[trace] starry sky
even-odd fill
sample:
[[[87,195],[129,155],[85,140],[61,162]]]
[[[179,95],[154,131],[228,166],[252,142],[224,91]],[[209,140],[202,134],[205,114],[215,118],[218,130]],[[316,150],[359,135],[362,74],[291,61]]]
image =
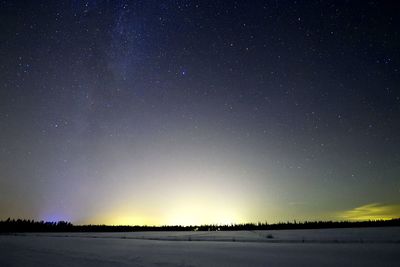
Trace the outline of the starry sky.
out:
[[[109,0],[33,1],[1,0],[0,9],[0,220],[10,217],[43,220],[65,220],[80,224],[190,224],[329,219],[335,220],[384,219],[400,216],[400,4],[395,1],[235,1],[148,0],[144,1]]]

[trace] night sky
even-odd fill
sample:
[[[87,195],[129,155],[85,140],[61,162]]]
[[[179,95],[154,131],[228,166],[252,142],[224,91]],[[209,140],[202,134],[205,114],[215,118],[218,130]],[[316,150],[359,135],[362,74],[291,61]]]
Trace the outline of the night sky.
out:
[[[137,224],[188,224],[329,219],[336,220],[385,219],[400,216],[400,4],[396,1],[157,1],[90,0],[86,1],[28,1],[4,0],[0,3],[0,219],[23,218],[42,220],[66,220],[74,223]]]

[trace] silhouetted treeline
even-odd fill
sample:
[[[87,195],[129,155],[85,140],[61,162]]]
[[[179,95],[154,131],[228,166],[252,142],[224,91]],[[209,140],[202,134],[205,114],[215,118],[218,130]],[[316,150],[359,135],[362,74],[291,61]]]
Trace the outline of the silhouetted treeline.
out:
[[[26,232],[124,232],[147,231],[222,231],[245,230],[274,230],[297,229],[312,229],[335,228],[369,227],[400,226],[400,218],[396,219],[388,220],[375,220],[355,222],[345,221],[325,221],[283,222],[273,224],[263,223],[229,224],[231,225],[211,225],[189,226],[183,226],[179,225],[171,226],[119,226],[97,225],[74,225],[69,222],[62,221],[56,222],[49,222],[29,220],[13,219],[8,219],[4,221],[0,221],[0,232],[3,233]]]
[[[29,220],[23,220],[19,219],[15,220],[10,218],[4,221],[0,221],[0,232],[57,232],[68,232],[73,231],[74,227],[71,223],[63,221],[53,222],[49,222]]]

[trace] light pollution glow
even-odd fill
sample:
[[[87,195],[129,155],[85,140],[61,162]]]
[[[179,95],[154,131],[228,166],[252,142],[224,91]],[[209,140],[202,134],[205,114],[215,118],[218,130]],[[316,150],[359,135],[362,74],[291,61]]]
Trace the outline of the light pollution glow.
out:
[[[400,204],[391,204],[373,203],[369,204],[354,208],[354,209],[346,211],[339,215],[341,217],[346,220],[356,221],[379,220],[388,220],[400,217]]]
[[[226,206],[218,206],[211,203],[198,203],[198,201],[189,198],[179,206],[174,206],[170,211],[168,216],[161,218],[155,218],[135,216],[134,215],[128,216],[129,212],[123,211],[119,213],[109,214],[102,218],[98,218],[93,221],[100,221],[109,225],[185,225],[218,224],[227,224],[253,222],[255,221],[248,221],[242,218],[238,217],[232,207]],[[377,203],[372,203],[333,215],[328,219],[337,220],[361,221],[376,220],[389,220],[400,217],[400,205],[388,205]]]
[[[188,145],[180,146],[167,146],[154,143],[139,151],[146,153],[135,154],[120,148],[116,151],[108,150],[109,157],[104,160],[108,163],[99,176],[102,182],[95,186],[87,185],[83,182],[77,190],[64,191],[64,195],[68,200],[75,199],[76,201],[69,202],[67,206],[55,208],[50,205],[43,205],[46,209],[41,213],[48,214],[50,209],[57,213],[63,211],[67,214],[73,214],[70,218],[66,215],[66,219],[79,223],[101,223],[113,225],[167,225],[219,224],[225,224],[247,222],[250,213],[256,213],[251,204],[251,191],[254,185],[247,183],[244,177],[249,174],[239,162],[236,153],[226,156],[223,148],[219,144],[212,147],[201,147]],[[83,166],[79,166],[76,176],[79,177]],[[79,206],[88,208],[79,211]],[[92,199],[84,198],[90,194]],[[46,215],[46,217],[55,217],[55,215]]]
[[[33,213],[32,218],[47,220],[66,220],[78,224],[143,225],[179,225],[224,224],[268,221],[270,223],[289,220],[353,220],[386,219],[399,217],[400,211],[399,205],[370,204],[337,213],[338,207],[325,208],[337,198],[336,194],[330,197],[326,187],[317,183],[305,186],[301,181],[307,179],[296,171],[288,172],[273,166],[273,157],[266,153],[247,148],[228,140],[216,142],[207,141],[195,143],[182,135],[178,141],[165,142],[161,139],[153,138],[151,142],[141,142],[133,147],[114,144],[102,144],[103,149],[94,155],[91,161],[70,161],[72,171],[64,182],[56,185],[54,183],[39,189],[48,191],[39,204],[39,218]],[[274,157],[285,157],[276,153]],[[20,217],[16,214],[9,217]],[[303,194],[308,190],[308,195]]]

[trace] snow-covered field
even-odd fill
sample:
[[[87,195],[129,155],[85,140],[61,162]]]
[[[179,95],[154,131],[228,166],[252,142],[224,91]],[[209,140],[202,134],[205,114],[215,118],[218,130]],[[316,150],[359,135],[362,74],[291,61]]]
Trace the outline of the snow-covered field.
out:
[[[11,235],[0,235],[0,266],[157,266],[400,266],[400,227],[389,227],[385,228],[364,228],[342,229],[259,231],[209,232],[145,232],[123,233],[38,233]]]

